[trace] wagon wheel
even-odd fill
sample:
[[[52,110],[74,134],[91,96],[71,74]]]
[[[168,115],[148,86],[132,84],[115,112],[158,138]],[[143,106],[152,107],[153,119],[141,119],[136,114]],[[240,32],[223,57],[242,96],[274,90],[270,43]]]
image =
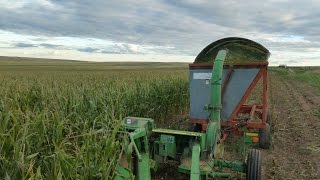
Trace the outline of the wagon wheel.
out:
[[[271,136],[270,133],[270,126],[267,122],[266,125],[265,129],[259,129],[259,147],[265,149],[269,149],[271,144],[270,141]]]
[[[246,180],[260,180],[261,178],[261,152],[259,150],[255,149],[250,149],[248,153],[247,160],[247,167],[246,176]]]
[[[267,116],[266,123],[271,124],[271,117],[270,112],[267,112]]]

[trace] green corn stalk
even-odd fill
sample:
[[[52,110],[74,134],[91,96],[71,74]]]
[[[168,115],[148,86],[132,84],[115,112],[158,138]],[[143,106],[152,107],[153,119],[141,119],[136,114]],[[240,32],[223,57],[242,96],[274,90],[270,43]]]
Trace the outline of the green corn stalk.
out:
[[[64,65],[61,69],[40,70],[30,67],[30,69],[22,69],[18,66],[7,72],[5,68],[0,73],[0,119],[1,123],[0,130],[0,179],[8,178],[17,179],[106,179],[113,177],[113,173],[122,144],[116,134],[120,127],[120,120],[126,116],[138,116],[154,118],[158,123],[164,122],[169,117],[175,114],[188,111],[189,97],[187,75],[187,70],[152,70],[146,71],[128,70],[92,71],[81,66],[68,69]]]

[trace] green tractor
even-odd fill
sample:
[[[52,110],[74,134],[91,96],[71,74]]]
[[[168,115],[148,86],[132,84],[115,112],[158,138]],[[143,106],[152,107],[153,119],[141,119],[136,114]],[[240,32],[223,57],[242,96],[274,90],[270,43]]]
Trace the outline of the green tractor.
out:
[[[245,174],[248,180],[261,180],[261,151],[250,147],[270,148],[270,129],[267,105],[267,72],[269,51],[261,45],[248,39],[232,37],[219,40],[207,46],[197,57],[193,63],[189,65],[190,73],[190,130],[188,131],[156,128],[153,119],[136,117],[128,117],[123,120],[124,147],[116,169],[115,179],[133,179],[144,180],[151,179],[151,172],[156,173],[159,166],[166,162],[177,161],[180,165],[176,168],[179,173],[187,174],[191,180],[203,179],[228,178],[233,178],[233,171]],[[242,152],[239,156],[243,156],[243,162],[225,160],[223,155],[226,138],[232,135],[241,136]],[[246,104],[249,96],[253,93],[253,89],[258,85],[262,85],[261,104]]]

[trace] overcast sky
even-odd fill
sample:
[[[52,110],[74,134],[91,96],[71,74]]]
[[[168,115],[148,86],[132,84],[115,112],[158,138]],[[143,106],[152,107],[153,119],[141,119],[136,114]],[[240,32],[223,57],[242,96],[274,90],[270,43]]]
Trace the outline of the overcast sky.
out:
[[[0,55],[73,59],[92,61],[165,61],[192,62],[198,53],[209,44],[221,38],[232,36],[248,38],[260,43],[270,50],[271,54],[270,62],[274,65],[282,64],[297,65],[320,65],[320,0],[266,0],[262,1],[252,0],[223,0],[219,1],[207,0],[161,0],[153,1],[141,0],[137,1],[131,0],[79,0],[75,1],[59,0],[0,0]]]

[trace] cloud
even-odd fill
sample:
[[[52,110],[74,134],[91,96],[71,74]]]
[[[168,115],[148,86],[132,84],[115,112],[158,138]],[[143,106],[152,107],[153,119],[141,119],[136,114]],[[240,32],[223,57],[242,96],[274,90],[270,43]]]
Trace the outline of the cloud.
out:
[[[9,48],[12,47],[36,47],[56,49],[75,50],[84,52],[99,53],[125,54],[159,54],[163,53],[168,54],[175,54],[174,47],[161,46],[143,45],[126,43],[118,42],[113,42],[113,41],[94,38],[70,37],[67,36],[53,37],[42,35],[43,36],[29,35],[23,35],[11,32],[5,31],[0,31],[0,46]]]
[[[18,0],[14,1],[10,0],[1,0],[0,2],[0,6],[4,9],[14,10],[18,10],[23,8],[27,8],[32,7],[30,6],[37,7],[47,9],[56,10],[60,8],[62,8],[58,5],[53,3],[52,1],[48,0]]]
[[[15,1],[4,0],[0,2],[0,29],[18,34],[32,36],[28,41],[16,42],[10,44],[25,43],[35,44],[43,47],[57,49],[64,49],[97,53],[134,54],[167,54],[196,56],[202,49],[212,42],[223,37],[234,36],[245,37],[256,41],[264,45],[272,51],[272,57],[279,56],[274,53],[280,53],[282,58],[296,56],[296,51],[305,52],[310,51],[320,53],[320,36],[318,32],[320,27],[319,14],[320,3],[315,0],[306,1],[302,0],[291,1],[281,0],[267,0],[263,1],[249,0],[244,3],[234,0],[215,1],[203,0],[176,0],[146,1],[148,0],[134,1],[129,0],[113,1],[98,0],[92,1],[87,0],[77,1],[47,0],[19,0]],[[9,47],[8,43],[0,46]],[[314,54],[309,58],[318,56]]]
[[[47,48],[52,48],[55,49],[53,48],[63,47],[60,45],[51,44],[45,43],[40,43],[39,46]],[[43,41],[43,40],[42,39],[42,41]],[[40,42],[41,42],[41,41],[40,40]]]
[[[18,43],[13,46],[18,47],[23,47],[21,48],[28,47],[37,47],[33,44],[23,43]]]
[[[96,48],[86,47],[87,48],[82,48],[78,49],[78,51],[87,52],[96,52],[100,50]]]
[[[124,53],[111,51],[106,50],[102,50],[104,51],[101,51],[101,53],[108,54],[122,54]]]

